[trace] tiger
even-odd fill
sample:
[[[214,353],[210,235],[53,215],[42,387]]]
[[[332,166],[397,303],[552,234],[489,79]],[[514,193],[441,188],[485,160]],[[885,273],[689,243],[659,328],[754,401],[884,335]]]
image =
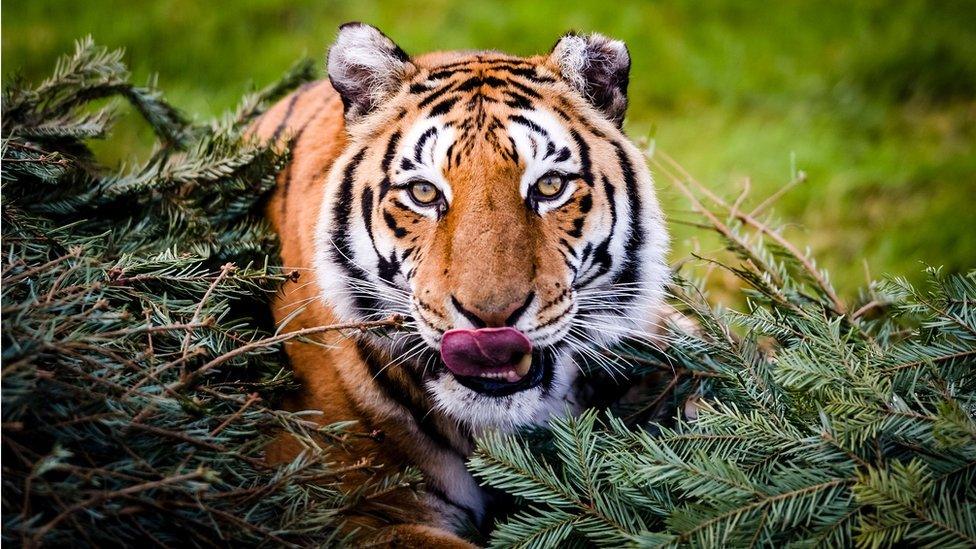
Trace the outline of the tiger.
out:
[[[669,239],[651,175],[640,149],[623,134],[631,60],[626,44],[602,35],[570,32],[560,37],[548,54],[520,57],[493,51],[449,51],[410,56],[376,27],[356,22],[341,25],[327,55],[327,78],[303,85],[269,109],[251,126],[251,134],[264,142],[290,146],[291,156],[266,204],[266,217],[279,236],[281,264],[300,274],[274,297],[274,315],[283,333],[314,327],[399,319],[394,333],[367,329],[329,341],[290,340],[284,350],[301,388],[285,405],[290,410],[317,411],[320,424],[352,420],[366,432],[330,449],[329,460],[348,466],[344,484],[357,488],[376,476],[413,468],[422,474],[424,491],[390,489],[370,510],[349,513],[347,530],[358,542],[388,545],[472,547],[462,533],[489,528],[498,499],[465,468],[479,435],[544,425],[551,417],[581,412],[590,398],[580,364],[631,334],[658,334],[663,312]],[[267,448],[268,460],[285,463],[304,449],[295,437],[284,435]]]

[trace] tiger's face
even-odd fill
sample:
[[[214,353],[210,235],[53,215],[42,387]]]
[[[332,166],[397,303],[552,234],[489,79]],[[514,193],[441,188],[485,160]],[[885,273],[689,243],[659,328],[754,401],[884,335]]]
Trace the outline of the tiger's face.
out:
[[[523,58],[491,52],[434,54],[412,59],[375,28],[360,24],[344,25],[329,55],[329,77],[344,102],[350,144],[333,166],[316,233],[316,273],[327,300],[341,318],[350,321],[378,319],[397,312],[408,318],[408,332],[389,337],[372,336],[370,343],[392,355],[391,367],[409,369],[444,414],[473,428],[514,426],[538,422],[566,407],[581,357],[600,362],[603,350],[622,337],[649,330],[668,272],[664,259],[667,238],[650,175],[641,154],[621,132],[630,59],[624,44],[598,36],[565,35],[549,55]]]

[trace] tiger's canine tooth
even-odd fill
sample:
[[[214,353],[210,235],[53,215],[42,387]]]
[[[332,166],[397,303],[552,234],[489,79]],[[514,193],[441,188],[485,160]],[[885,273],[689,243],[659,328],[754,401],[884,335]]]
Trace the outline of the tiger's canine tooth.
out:
[[[520,378],[524,376],[529,372],[532,364],[532,354],[525,354],[516,367],[516,372]]]

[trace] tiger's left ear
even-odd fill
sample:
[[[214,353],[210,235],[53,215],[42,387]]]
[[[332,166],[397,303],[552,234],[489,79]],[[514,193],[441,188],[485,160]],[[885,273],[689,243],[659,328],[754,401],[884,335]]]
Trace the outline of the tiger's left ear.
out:
[[[611,39],[599,34],[581,35],[571,32],[562,37],[555,45],[550,55],[550,60],[559,70],[563,78],[580,93],[598,110],[619,127],[622,125],[628,102],[627,91],[631,61],[627,46],[621,41]]]
[[[381,103],[396,93],[402,83],[415,69],[407,54],[389,38],[375,27],[359,22],[351,22],[340,26],[338,36],[328,52],[328,76],[333,86],[342,98],[347,122],[351,122],[358,118],[371,112]]]

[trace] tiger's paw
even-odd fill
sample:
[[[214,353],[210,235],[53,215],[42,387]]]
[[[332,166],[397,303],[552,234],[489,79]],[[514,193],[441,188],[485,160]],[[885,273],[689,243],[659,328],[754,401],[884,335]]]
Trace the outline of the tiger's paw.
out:
[[[419,524],[402,524],[381,529],[375,534],[367,539],[363,547],[418,548],[474,549],[478,547],[448,531],[431,526]]]

